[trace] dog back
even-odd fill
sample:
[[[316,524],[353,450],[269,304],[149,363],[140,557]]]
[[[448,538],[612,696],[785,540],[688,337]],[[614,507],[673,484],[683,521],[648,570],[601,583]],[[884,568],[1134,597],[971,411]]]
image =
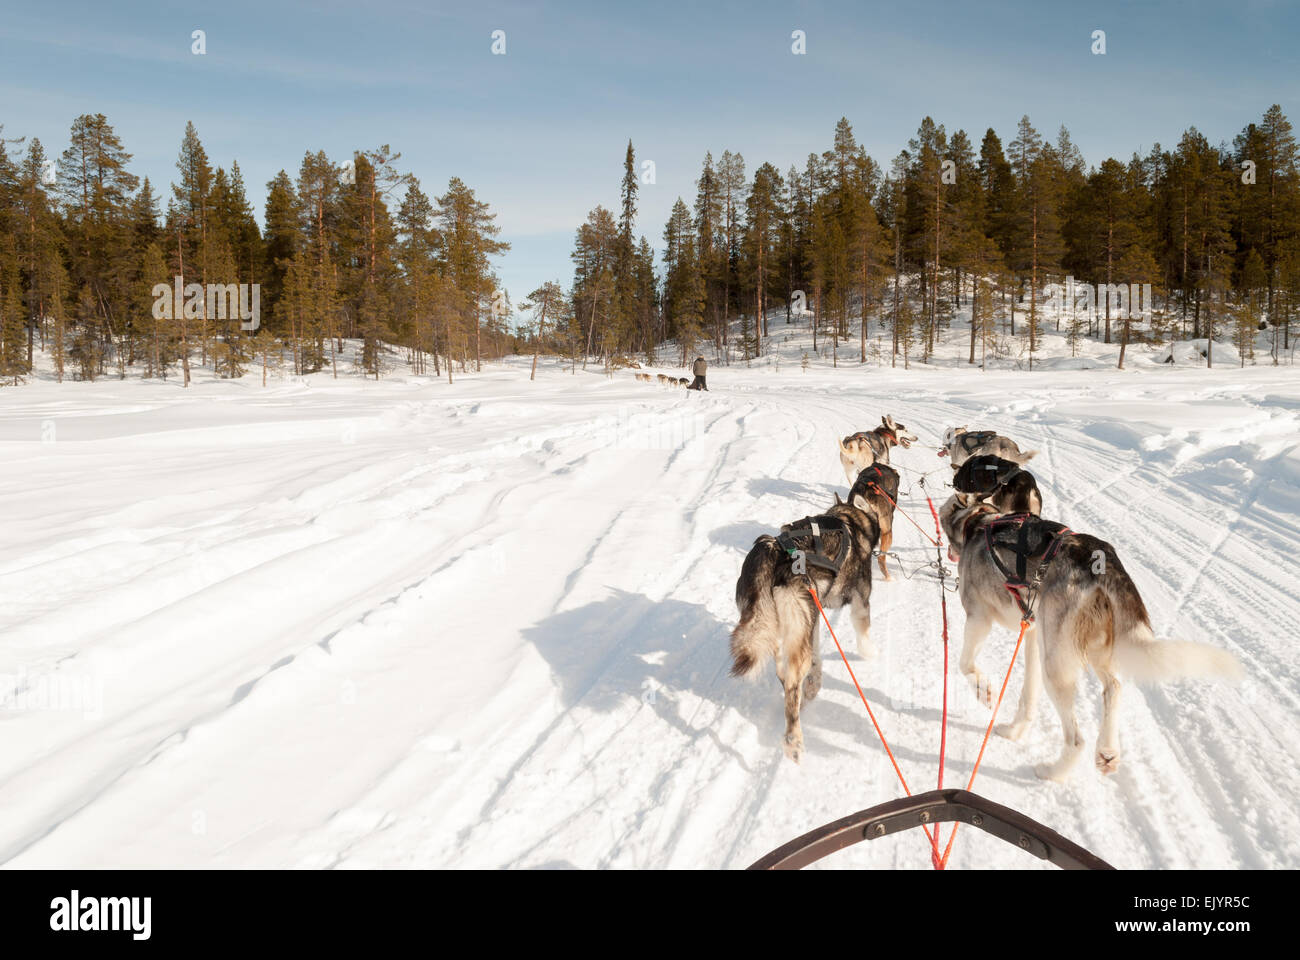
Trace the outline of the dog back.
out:
[[[851,505],[859,493],[876,511],[878,517],[892,517],[897,499],[899,487],[899,473],[887,464],[876,462],[860,472],[849,494],[848,501]]]

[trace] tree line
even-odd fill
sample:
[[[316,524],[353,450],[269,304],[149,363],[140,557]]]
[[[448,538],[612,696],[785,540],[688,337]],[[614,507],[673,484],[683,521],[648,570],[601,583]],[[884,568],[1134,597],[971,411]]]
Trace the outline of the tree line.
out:
[[[705,154],[692,205],[678,196],[662,234],[662,275],[656,276],[650,243],[633,241],[638,189],[632,143],[628,143],[618,213],[598,206],[576,232],[571,297],[562,305],[559,281],[544,286],[551,323],[529,331],[544,347],[620,364],[640,354],[653,364],[662,343],[674,341],[678,363],[707,345],[723,361],[761,356],[774,317],[811,326],[814,342],[829,340],[836,363],[846,342],[865,363],[872,332],[887,337],[891,360],[928,359],[958,308],[971,308],[969,362],[987,347],[1033,359],[1047,322],[1076,345],[1085,337],[1120,343],[1119,364],[1133,338],[1205,337],[1211,365],[1214,337],[1231,334],[1245,358],[1252,353],[1258,329],[1271,329],[1271,359],[1290,348],[1290,325],[1300,307],[1300,157],[1290,122],[1276,104],[1228,144],[1213,145],[1193,127],[1174,145],[1088,167],[1065,126],[1050,141],[1023,117],[1008,144],[989,128],[977,146],[963,129],[951,133],[927,116],[905,148],[884,168],[858,143],[846,117],[837,123],[830,148],[783,173],[767,162],[748,176],[740,153]],[[1046,314],[1043,291],[1068,276],[1097,286],[1096,310]],[[1150,283],[1159,307],[1150,321],[1132,317],[1114,288]]]
[[[506,251],[492,212],[463,181],[453,177],[442,195],[430,198],[413,175],[398,171],[399,155],[386,144],[338,163],[321,151],[305,153],[295,178],[283,169],[268,184],[262,226],[256,222],[238,163],[214,167],[192,123],[185,129],[165,210],[153,184],[130,173],[131,155],[103,114],[86,114],[73,121],[68,149],[51,159],[38,139],[6,138],[0,125],[0,383],[19,383],[31,373],[35,348],[51,354],[55,376],[89,379],[137,370],[142,377],[179,377],[188,386],[192,364],[210,365],[218,376],[239,377],[252,365],[290,365],[296,376],[328,369],[337,377],[345,339],[361,342],[356,366],[370,377],[401,361],[417,372],[448,377],[505,351],[512,338],[491,260]],[[254,333],[229,316],[214,315],[203,296],[159,319],[155,286],[180,277],[182,285],[259,284],[261,321]]]
[[[341,161],[308,150],[293,177],[282,169],[268,184],[261,225],[254,216],[239,166],[213,166],[192,123],[184,131],[165,205],[149,180],[130,173],[131,156],[103,114],[79,116],[62,155],[50,159],[39,140],[6,139],[0,126],[0,383],[19,383],[30,374],[37,347],[51,356],[56,377],[180,377],[187,385],[195,362],[229,378],[285,364],[297,375],[339,368],[346,340],[360,343],[355,366],[374,378],[395,364],[446,378],[511,351],[557,352],[578,363],[685,362],[701,349],[726,362],[760,357],[780,324],[806,324],[837,364],[845,346],[863,363],[882,341],[892,363],[928,360],[958,310],[970,309],[969,362],[988,350],[1033,360],[1048,322],[1076,345],[1084,338],[1120,343],[1119,365],[1130,342],[1177,336],[1213,340],[1229,333],[1246,359],[1264,328],[1274,363],[1291,346],[1290,325],[1300,307],[1300,152],[1290,123],[1276,104],[1227,144],[1213,145],[1193,127],[1174,145],[1088,167],[1065,127],[1047,139],[1024,117],[1006,144],[992,128],[975,141],[928,118],[886,168],[870,157],[842,117],[828,149],[785,171],[763,162],[748,175],[740,153],[705,154],[692,203],[677,197],[657,248],[636,228],[641,183],[632,142],[627,143],[617,207],[593,209],[574,234],[571,283],[545,282],[521,303],[527,322],[512,330],[492,260],[508,251],[488,205],[457,177],[432,199],[387,144]],[[154,287],[177,276],[186,284],[260,284],[261,326],[253,333],[198,300],[170,317],[156,318]],[[1043,291],[1068,275],[1107,291],[1093,312],[1047,313]],[[1135,320],[1111,291],[1127,284],[1151,284],[1158,306],[1154,318]]]

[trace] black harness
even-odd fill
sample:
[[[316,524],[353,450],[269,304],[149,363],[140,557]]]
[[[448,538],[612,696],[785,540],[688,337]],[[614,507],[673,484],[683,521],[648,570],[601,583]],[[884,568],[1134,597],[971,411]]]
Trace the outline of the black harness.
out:
[[[998,463],[973,464],[967,475],[969,489],[964,489],[959,492],[979,495],[980,499],[987,499],[995,494],[1017,476],[1025,471],[1017,464],[1004,460]],[[962,469],[967,468],[964,463]]]
[[[854,484],[855,489],[860,483],[883,490],[888,486],[891,478],[887,477],[881,463],[873,463],[872,465],[860,471]]]
[[[977,431],[963,433],[956,438],[956,443],[960,445],[965,454],[970,455],[972,451],[990,442],[997,437],[996,431]]]
[[[1004,586],[1016,601],[1025,622],[1033,623],[1033,610],[1041,583],[1060,545],[1062,538],[1073,532],[1063,524],[1026,513],[998,517],[984,525],[985,540],[991,558],[1004,577]],[[1032,579],[1027,579],[1029,560],[1037,556],[1041,556]],[[1014,557],[1014,568],[1003,561],[998,552],[999,548]]]
[[[789,529],[781,531],[776,538],[778,545],[793,559],[802,556],[806,564],[826,569],[837,575],[848,555],[850,535],[846,524],[838,517],[822,515],[814,517],[808,517],[789,525]],[[825,531],[836,531],[840,533],[840,544],[836,555],[833,559],[824,552],[821,536]],[[800,541],[806,543],[811,540],[811,550],[805,548]]]

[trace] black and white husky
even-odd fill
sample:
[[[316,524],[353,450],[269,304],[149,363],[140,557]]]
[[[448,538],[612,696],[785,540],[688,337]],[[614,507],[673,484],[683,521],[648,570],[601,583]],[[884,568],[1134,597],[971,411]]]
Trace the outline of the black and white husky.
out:
[[[848,496],[848,502],[853,503],[856,496],[861,496],[876,519],[879,527],[878,561],[881,572],[886,580],[892,579],[887,566],[886,556],[892,547],[892,526],[900,482],[899,473],[887,464],[875,463],[859,473]]]
[[[1019,447],[1013,440],[999,435],[994,431],[970,431],[965,427],[953,427],[946,430],[943,439],[943,444],[938,455],[942,457],[947,456],[953,469],[957,469],[971,457],[985,454],[994,455],[1013,462],[1022,465],[1035,456],[1038,451],[1021,452]]]
[[[965,461],[953,476],[953,488],[962,504],[968,506],[983,500],[995,507],[998,512],[1011,514],[1026,513],[1042,515],[1042,498],[1034,475],[1015,462],[992,455],[978,455]]]
[[[890,464],[889,451],[891,446],[900,445],[906,448],[919,439],[904,426],[896,423],[890,414],[882,417],[882,424],[871,431],[861,431],[839,440],[839,456],[849,484],[854,483],[859,473],[874,463]]]
[[[848,504],[837,501],[825,514],[782,526],[782,538],[766,535],[758,537],[743,563],[736,587],[736,603],[741,617],[731,636],[732,675],[751,679],[758,675],[769,659],[775,660],[777,675],[783,687],[786,719],[784,754],[799,763],[804,748],[800,717],[802,703],[814,699],[820,689],[822,668],[818,637],[819,614],[807,586],[811,580],[826,611],[849,605],[860,654],[870,656],[871,555],[879,541],[880,527],[869,502],[859,493]],[[821,565],[828,561],[838,569]]]
[[[1182,677],[1236,677],[1241,669],[1230,653],[1201,643],[1156,640],[1142,597],[1110,544],[1095,537],[1066,530],[1045,539],[1030,538],[1024,569],[1038,581],[1033,621],[1024,633],[1025,667],[1023,691],[1015,718],[994,728],[998,734],[1012,740],[1020,739],[1031,723],[1043,680],[1062,722],[1064,745],[1058,761],[1034,768],[1040,778],[1063,780],[1085,751],[1074,710],[1077,683],[1085,665],[1091,668],[1103,685],[1103,711],[1094,764],[1103,775],[1113,773],[1119,765],[1118,711],[1122,677],[1139,682],[1159,682]],[[952,559],[958,563],[960,595],[966,618],[960,666],[981,700],[991,705],[992,687],[974,660],[994,622],[1016,631],[1024,615],[991,551],[997,550],[1004,565],[1014,566],[1013,545],[1020,540],[1018,524],[1034,517],[1005,517],[985,502],[966,506],[953,495],[939,513]]]

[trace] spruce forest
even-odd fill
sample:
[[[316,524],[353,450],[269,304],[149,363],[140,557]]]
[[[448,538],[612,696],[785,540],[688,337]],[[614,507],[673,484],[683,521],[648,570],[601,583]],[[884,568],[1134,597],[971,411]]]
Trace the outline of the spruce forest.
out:
[[[270,371],[378,377],[397,369],[449,379],[506,354],[557,354],[578,365],[684,364],[698,351],[726,364],[753,359],[786,324],[803,324],[838,363],[867,362],[869,339],[883,336],[890,365],[925,362],[961,307],[970,308],[969,362],[988,349],[1031,365],[1044,330],[1125,345],[1187,337],[1234,342],[1244,362],[1286,362],[1300,305],[1300,151],[1290,122],[1276,104],[1227,143],[1214,144],[1193,126],[1173,145],[1090,164],[1065,128],[1046,136],[1026,116],[1006,139],[990,128],[976,139],[925,117],[905,148],[885,164],[867,155],[846,118],[835,126],[829,148],[784,171],[765,161],[748,169],[740,152],[705,153],[692,198],[678,198],[661,233],[637,220],[640,179],[634,144],[627,142],[620,186],[611,163],[611,209],[597,205],[576,229],[570,267],[514,304],[494,274],[494,263],[509,253],[489,202],[456,177],[438,195],[402,169],[401,154],[387,144],[343,158],[307,151],[293,174],[282,169],[268,185],[259,223],[237,163],[214,167],[192,123],[181,136],[174,180],[164,187],[132,173],[132,155],[103,114],[76,117],[61,154],[0,128],[0,382],[22,385],[42,353],[57,379],[189,378],[197,364],[222,377],[267,376]],[[159,318],[155,286],[181,283],[260,285],[260,323],[252,331],[199,305]],[[1045,287],[1069,278],[1099,286],[1150,283],[1156,307],[1148,318],[1113,317],[1108,295],[1092,314],[1062,317],[1045,311]],[[1268,356],[1257,356],[1258,331],[1267,331]]]

